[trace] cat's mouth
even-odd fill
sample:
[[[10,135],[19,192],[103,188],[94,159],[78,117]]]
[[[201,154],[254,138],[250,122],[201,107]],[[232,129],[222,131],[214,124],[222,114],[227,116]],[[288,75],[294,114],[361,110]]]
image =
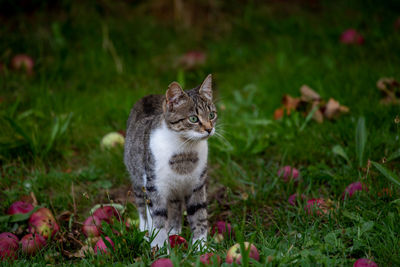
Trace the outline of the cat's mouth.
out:
[[[185,139],[195,141],[205,140],[214,135],[215,131],[214,127],[210,132],[208,132],[206,131],[202,133],[193,131],[189,131],[184,133],[183,136]]]

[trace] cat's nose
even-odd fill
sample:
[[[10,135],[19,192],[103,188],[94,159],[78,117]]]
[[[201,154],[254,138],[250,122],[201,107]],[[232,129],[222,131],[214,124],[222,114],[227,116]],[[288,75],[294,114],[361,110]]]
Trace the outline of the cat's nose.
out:
[[[212,128],[207,128],[204,130],[208,132],[209,135],[212,131]]]

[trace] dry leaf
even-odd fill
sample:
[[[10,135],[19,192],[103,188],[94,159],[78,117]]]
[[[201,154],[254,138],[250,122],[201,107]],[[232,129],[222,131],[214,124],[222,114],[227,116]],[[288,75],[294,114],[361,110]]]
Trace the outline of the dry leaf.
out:
[[[398,81],[391,77],[383,77],[377,81],[377,88],[381,91],[383,95],[383,100],[382,98],[381,103],[386,104],[400,104],[400,84]]]
[[[284,108],[279,108],[275,110],[274,113],[274,119],[277,120],[281,119],[284,115]]]
[[[313,90],[308,86],[306,85],[302,85],[300,89],[301,95],[301,100],[308,102],[315,101],[319,101],[321,100],[320,95]]]
[[[296,110],[299,105],[300,101],[300,99],[298,98],[294,98],[287,94],[283,96],[282,101],[283,106],[286,108],[287,115],[290,115],[291,111],[294,110],[292,111]]]
[[[321,111],[319,110],[321,109],[317,109],[314,113],[312,117],[313,119],[319,123],[322,123],[323,121],[323,115]]]

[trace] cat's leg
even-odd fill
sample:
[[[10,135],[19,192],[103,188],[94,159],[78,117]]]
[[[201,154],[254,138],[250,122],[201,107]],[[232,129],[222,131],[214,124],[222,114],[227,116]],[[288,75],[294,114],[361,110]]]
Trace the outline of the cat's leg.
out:
[[[207,219],[207,213],[206,206],[207,208],[206,195],[206,188],[204,184],[202,186],[195,188],[190,196],[186,197],[186,206],[188,219],[193,236],[193,243],[200,241],[200,245],[204,246],[207,239],[208,224]]]
[[[170,235],[180,234],[181,233],[182,223],[182,204],[183,204],[181,199],[170,199],[168,203],[168,219],[167,226],[168,224],[167,231],[168,229]]]
[[[158,246],[159,248],[163,247],[168,238],[168,233],[166,227],[167,220],[168,216],[167,203],[166,198],[160,196],[157,191],[149,190],[151,188],[146,187],[148,194],[149,198],[147,202],[147,221],[149,229],[149,235],[155,235],[155,237],[151,243],[151,246],[154,247]]]
[[[144,231],[148,230],[148,228],[146,228],[147,223],[146,210],[145,195],[141,187],[135,186],[133,188],[135,198],[135,202],[139,215],[139,230],[143,232]]]

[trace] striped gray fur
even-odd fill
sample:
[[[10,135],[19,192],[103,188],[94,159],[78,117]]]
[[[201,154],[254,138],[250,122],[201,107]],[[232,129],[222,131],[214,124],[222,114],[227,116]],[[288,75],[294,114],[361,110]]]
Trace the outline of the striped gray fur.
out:
[[[206,139],[215,133],[216,109],[212,101],[211,74],[204,81],[202,85],[184,92],[177,83],[171,83],[165,95],[149,95],[139,100],[133,107],[128,118],[124,154],[124,161],[132,181],[136,205],[140,214],[141,223],[141,230],[152,230],[147,224],[150,220],[155,230],[164,230],[168,233],[178,234],[181,230],[183,210],[186,206],[188,220],[192,231],[194,240],[205,239],[207,234],[207,202],[206,191],[207,169],[207,148]],[[175,152],[163,151],[162,137],[171,135],[175,139],[170,142],[177,142],[176,146],[170,148],[178,150]],[[163,238],[152,245],[162,245]],[[193,123],[193,116],[197,116],[197,123]],[[164,141],[169,144],[169,139]],[[168,158],[162,158],[168,154]]]

